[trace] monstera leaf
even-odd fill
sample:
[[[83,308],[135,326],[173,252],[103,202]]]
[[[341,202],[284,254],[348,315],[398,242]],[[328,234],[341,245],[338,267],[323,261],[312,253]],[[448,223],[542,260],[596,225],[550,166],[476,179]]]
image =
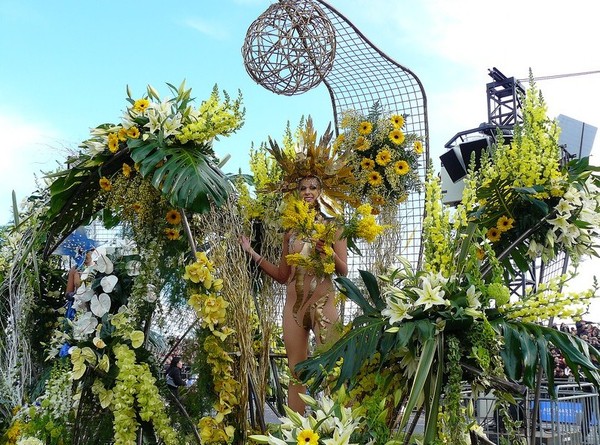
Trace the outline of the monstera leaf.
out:
[[[129,143],[132,159],[140,165],[140,173],[145,177],[149,177],[153,185],[163,193],[173,206],[199,213],[207,212],[212,202],[218,207],[225,202],[231,190],[231,186],[227,178],[215,164],[212,158],[212,150],[208,144],[201,146],[190,144],[183,146],[163,146],[158,139],[150,142],[135,140]]]

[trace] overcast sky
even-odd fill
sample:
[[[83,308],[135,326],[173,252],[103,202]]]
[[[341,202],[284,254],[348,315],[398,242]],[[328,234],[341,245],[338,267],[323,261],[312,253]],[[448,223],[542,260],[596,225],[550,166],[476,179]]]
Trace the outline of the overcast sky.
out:
[[[126,105],[125,86],[129,85],[135,95],[142,95],[149,83],[166,96],[165,82],[179,84],[184,78],[199,100],[208,96],[214,83],[234,94],[241,89],[247,111],[246,124],[237,134],[214,145],[218,155],[233,154],[228,170],[247,170],[248,148],[271,136],[280,137],[288,119],[294,127],[302,115],[313,114],[317,128],[325,129],[333,113],[324,85],[298,97],[278,96],[255,84],[245,72],[240,51],[247,28],[272,2],[255,0],[186,1],[172,2],[153,0],[142,2],[61,0],[55,2],[24,0],[0,0],[0,153],[0,224],[9,221],[12,189],[21,200],[35,189],[34,175],[56,168],[89,132],[89,128],[105,122],[117,122]],[[597,16],[591,12],[588,1],[578,0],[558,4],[537,0],[494,3],[471,0],[444,1],[440,0],[333,0],[328,2],[355,24],[367,38],[395,60],[412,70],[422,81],[428,99],[431,155],[437,161],[445,143],[457,132],[475,127],[488,119],[485,86],[490,80],[488,69],[497,66],[505,75],[526,78],[531,67],[535,76],[600,71],[600,54],[592,44],[598,40]],[[600,127],[600,74],[538,81],[552,117],[562,114]],[[589,262],[578,281],[588,282],[596,263]],[[594,155],[599,144],[597,139],[591,162],[598,163]]]

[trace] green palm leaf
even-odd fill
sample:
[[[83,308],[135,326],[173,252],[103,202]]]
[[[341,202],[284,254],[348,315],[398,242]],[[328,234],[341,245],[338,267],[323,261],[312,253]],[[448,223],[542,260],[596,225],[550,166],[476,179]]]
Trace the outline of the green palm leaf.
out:
[[[119,170],[129,155],[127,151],[121,151],[114,155],[108,152],[91,157],[84,158],[77,164],[66,170],[52,174],[46,176],[53,181],[49,187],[49,194],[48,210],[44,217],[43,230],[46,234],[46,244],[44,250],[44,256],[51,254],[64,238],[78,227],[88,223],[101,208],[101,204],[97,198],[100,192],[99,179],[103,176],[109,177]]]
[[[538,363],[542,366],[549,380],[549,391],[554,396],[553,379],[553,360],[550,345],[559,350],[577,380],[582,375],[596,385],[600,385],[600,374],[598,368],[592,360],[600,361],[600,352],[576,336],[547,327],[525,322],[515,322],[500,319],[490,322],[503,333],[505,346],[501,352],[507,376],[512,380],[521,382],[531,388],[535,385],[535,379]]]
[[[212,202],[218,207],[225,202],[231,190],[231,185],[227,178],[215,164],[210,153],[211,149],[208,145],[196,146],[190,144],[183,146],[159,146],[158,141],[144,142],[129,143],[132,159],[140,164],[140,173],[145,177],[150,176],[152,184],[163,193],[173,206],[199,213],[209,210]],[[164,162],[161,166],[160,162]]]

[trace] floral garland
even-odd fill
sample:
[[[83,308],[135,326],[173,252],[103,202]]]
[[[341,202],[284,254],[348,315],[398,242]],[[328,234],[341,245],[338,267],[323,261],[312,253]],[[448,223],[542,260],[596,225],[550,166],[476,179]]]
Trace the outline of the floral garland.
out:
[[[388,114],[377,101],[366,116],[354,110],[343,111],[340,127],[342,131],[334,143],[334,147],[351,153],[350,161],[356,181],[353,187],[352,195],[362,202],[366,200],[377,210],[384,207],[395,206],[400,202],[405,201],[411,192],[419,190],[421,186],[417,169],[420,156],[423,152],[423,142],[414,133],[405,133],[404,129],[406,116],[401,114]]]
[[[115,445],[134,443],[140,425],[138,419],[151,422],[158,437],[168,444],[177,444],[177,437],[164,410],[164,400],[160,397],[156,381],[147,363],[142,363],[135,352],[142,349],[145,339],[144,333],[134,328],[134,315],[126,305],[115,308],[115,302],[123,301],[123,295],[129,294],[130,278],[115,267],[102,248],[98,248],[99,257],[96,264],[88,267],[81,275],[82,285],[75,293],[73,306],[77,312],[73,320],[65,319],[68,329],[55,330],[49,356],[69,356],[71,364],[70,378],[74,381],[84,381],[90,385],[102,408],[108,408],[113,412],[114,420],[113,424]],[[81,397],[82,385],[78,385],[77,397]],[[107,380],[107,376],[115,374],[112,367],[117,369],[115,377]]]
[[[190,281],[188,304],[195,310],[203,328],[210,330],[211,335],[206,338],[203,347],[207,355],[207,362],[211,365],[214,387],[218,395],[218,401],[213,407],[217,415],[204,417],[199,421],[200,433],[202,443],[210,444],[231,443],[235,433],[235,427],[226,421],[226,417],[232,413],[233,409],[239,402],[239,396],[240,386],[233,376],[233,361],[225,348],[225,342],[230,335],[234,334],[234,330],[226,325],[228,303],[218,294],[223,286],[223,280],[214,278],[215,267],[204,252],[198,252],[194,262],[185,266],[185,271],[183,278]]]

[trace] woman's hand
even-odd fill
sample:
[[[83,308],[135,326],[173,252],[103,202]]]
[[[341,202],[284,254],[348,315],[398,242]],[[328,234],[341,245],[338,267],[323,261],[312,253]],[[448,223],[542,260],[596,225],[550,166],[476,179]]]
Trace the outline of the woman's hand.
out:
[[[250,253],[252,252],[252,249],[251,244],[249,238],[244,235],[241,235],[239,239],[239,242],[242,248],[245,252]]]

